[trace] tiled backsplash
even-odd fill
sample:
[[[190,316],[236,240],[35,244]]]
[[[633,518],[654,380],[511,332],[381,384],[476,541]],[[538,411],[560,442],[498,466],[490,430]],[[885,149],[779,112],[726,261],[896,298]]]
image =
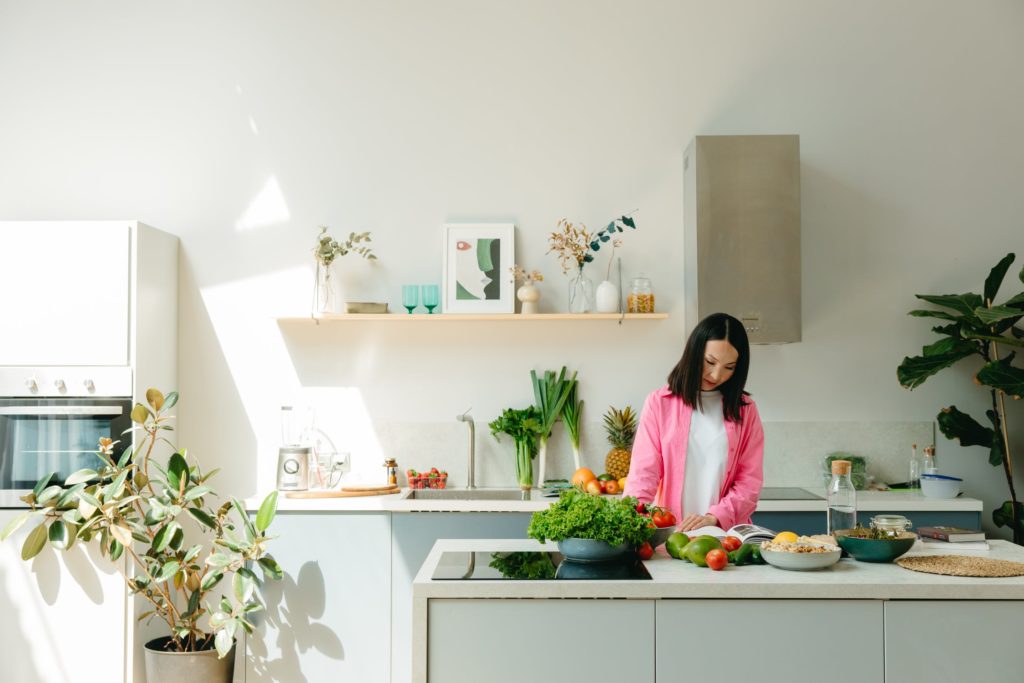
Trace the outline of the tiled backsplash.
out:
[[[864,456],[868,463],[868,471],[877,481],[890,482],[905,481],[911,444],[916,443],[919,449],[934,442],[934,422],[765,422],[764,485],[822,487],[821,459],[831,452],[842,451]],[[345,479],[351,482],[383,482],[385,475],[383,457],[395,457],[402,473],[410,468],[421,470],[434,466],[449,472],[448,486],[463,488],[467,483],[468,425],[453,421],[440,423],[380,423],[375,426],[375,445],[353,448],[352,471]],[[490,433],[485,421],[478,421],[475,426],[476,484],[483,487],[515,487],[514,443],[504,434],[498,443]],[[546,478],[570,478],[574,468],[571,448],[563,425],[557,424],[548,448]],[[582,464],[599,473],[604,472],[604,458],[610,447],[605,440],[602,424],[596,421],[583,424]]]

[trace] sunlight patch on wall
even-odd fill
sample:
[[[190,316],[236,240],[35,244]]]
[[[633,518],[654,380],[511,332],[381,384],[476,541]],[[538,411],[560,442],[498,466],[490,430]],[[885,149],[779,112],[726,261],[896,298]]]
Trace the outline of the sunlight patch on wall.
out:
[[[271,176],[260,191],[252,200],[242,215],[235,223],[236,232],[242,232],[285,222],[290,219],[290,212],[275,175]]]

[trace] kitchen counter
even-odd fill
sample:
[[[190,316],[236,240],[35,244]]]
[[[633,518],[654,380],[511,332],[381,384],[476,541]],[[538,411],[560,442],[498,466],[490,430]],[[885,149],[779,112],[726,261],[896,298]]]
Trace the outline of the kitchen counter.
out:
[[[934,575],[906,570],[894,564],[861,563],[849,558],[819,572],[784,571],[768,565],[732,567],[717,572],[659,554],[645,563],[652,580],[431,580],[444,552],[534,551],[551,547],[529,540],[441,540],[436,542],[414,581],[413,683],[426,681],[512,683],[523,679],[523,646],[529,646],[528,672],[542,672],[545,680],[580,680],[583,671],[589,683],[652,682],[730,673],[734,665],[762,683],[890,683],[973,680],[1008,682],[1021,680],[1017,625],[1024,595],[1024,577],[983,579]],[[1004,541],[990,541],[992,548],[984,557],[1024,562],[1024,549]]]
[[[645,564],[653,580],[633,581],[575,581],[563,580],[541,581],[484,581],[430,580],[444,551],[521,551],[558,550],[554,543],[542,544],[534,540],[489,539],[443,539],[437,541],[414,580],[413,598],[585,598],[592,597],[634,599],[691,598],[809,599],[936,600],[1024,600],[1024,577],[992,579],[944,576],[911,571],[892,563],[866,563],[847,558],[828,569],[817,571],[786,571],[767,565],[734,567],[718,572],[669,558],[662,548]],[[990,540],[991,550],[977,556],[1024,562],[1024,548],[1003,540]],[[908,554],[935,555],[941,552],[915,549]]]
[[[278,509],[283,511],[368,512],[532,512],[545,509],[556,499],[544,497],[537,491],[533,492],[530,500],[425,500],[411,498],[412,489],[403,489],[400,493],[382,496],[372,496],[345,498],[291,499],[282,492],[279,498]],[[935,499],[904,491],[858,491],[857,496],[858,512],[883,512],[892,511],[981,512],[984,508],[981,500],[963,496],[953,499]],[[823,497],[819,500],[760,500],[756,512],[825,512],[824,489],[806,489]],[[264,496],[247,499],[246,504],[250,509],[257,509]],[[495,489],[480,489],[487,492]]]

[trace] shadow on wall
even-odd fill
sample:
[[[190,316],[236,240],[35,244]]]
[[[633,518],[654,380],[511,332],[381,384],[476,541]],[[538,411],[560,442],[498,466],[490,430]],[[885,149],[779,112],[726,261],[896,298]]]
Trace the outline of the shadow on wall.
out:
[[[264,583],[263,593],[266,609],[259,621],[254,635],[247,639],[251,671],[255,681],[287,681],[297,683],[309,681],[301,672],[300,660],[309,651],[316,651],[326,658],[343,662],[345,658],[345,649],[337,634],[319,621],[324,615],[326,600],[326,582],[319,562],[310,561],[301,566],[297,577],[287,572],[281,581]],[[267,642],[268,627],[277,635],[273,645],[276,652],[271,652]]]

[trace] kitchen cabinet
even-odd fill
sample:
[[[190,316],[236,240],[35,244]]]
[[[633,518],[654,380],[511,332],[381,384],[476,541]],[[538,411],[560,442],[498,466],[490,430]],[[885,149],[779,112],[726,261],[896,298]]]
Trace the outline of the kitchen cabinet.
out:
[[[755,679],[759,681],[816,682],[826,678],[831,683],[865,683],[883,680],[882,602],[866,600],[659,600],[656,605],[657,661],[658,680],[677,680],[702,670],[701,662],[733,663],[722,670],[727,674],[736,665],[749,672],[740,679]],[[836,666],[839,652],[856,653],[856,666]]]
[[[362,683],[385,683],[389,680],[390,630],[391,535],[389,513],[305,514],[279,512],[270,530],[276,537],[269,549],[286,574],[281,581],[267,581],[260,590],[267,609],[254,614],[256,632],[246,638],[245,681],[249,683],[280,681],[358,681]]]
[[[5,340],[0,365],[50,366],[55,365],[127,365],[129,361],[129,333],[131,226],[129,222],[0,222],[0,291],[4,292],[0,330],[0,337]]]
[[[431,512],[427,513],[394,513],[393,517],[391,630],[392,646],[391,658],[392,666],[391,681],[396,682],[411,680],[412,652],[413,580],[437,539],[447,538],[451,539],[498,538],[519,539],[526,538],[526,532],[532,513]],[[516,651],[513,639],[502,646],[512,652]],[[488,680],[488,675],[475,680]],[[434,680],[449,680],[443,677]]]
[[[1019,681],[1024,678],[1018,653],[1020,646],[1020,616],[1024,603],[1014,602],[966,601],[891,601],[884,606],[885,683],[916,683],[920,681]],[[955,624],[971,624],[973,628],[955,628]]]
[[[589,683],[653,683],[655,679],[655,603],[651,600],[438,600],[430,601],[427,680],[448,683],[518,683],[529,679],[574,681],[585,680]],[[678,673],[665,680],[682,680]]]
[[[51,683],[55,681],[74,681],[78,683],[108,683],[126,680],[126,663],[125,623],[130,605],[123,580],[116,567],[98,553],[97,549],[79,544],[64,552],[59,552],[48,545],[30,563],[21,560],[20,551],[25,538],[35,525],[31,521],[0,545],[0,636],[4,654],[0,679],[22,683]],[[4,509],[0,511],[0,529],[24,510]],[[93,656],[97,649],[103,650],[103,657]]]

